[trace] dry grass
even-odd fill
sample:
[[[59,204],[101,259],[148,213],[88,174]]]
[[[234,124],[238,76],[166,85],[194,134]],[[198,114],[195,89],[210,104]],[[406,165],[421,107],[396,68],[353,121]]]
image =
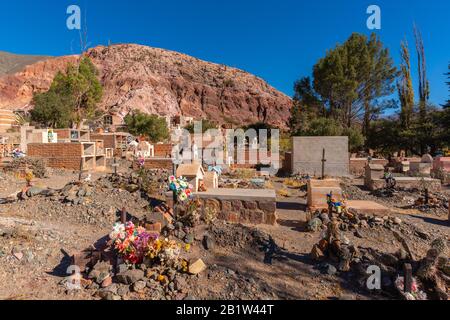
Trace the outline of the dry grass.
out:
[[[290,197],[290,192],[286,189],[281,189],[277,191],[278,196],[283,197]]]
[[[265,189],[275,189],[275,188],[272,182],[270,181],[266,181],[264,185]]]
[[[231,174],[232,177],[238,179],[252,179],[255,175],[255,170],[253,169],[235,169]]]
[[[283,184],[284,185],[293,188],[300,188],[305,185],[305,183],[294,179],[286,178],[288,179],[284,179]]]

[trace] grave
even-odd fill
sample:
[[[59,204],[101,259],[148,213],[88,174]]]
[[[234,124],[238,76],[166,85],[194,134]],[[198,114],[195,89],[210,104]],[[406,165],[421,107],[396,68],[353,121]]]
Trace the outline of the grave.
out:
[[[322,137],[317,136],[313,137],[293,137],[292,146],[292,174],[307,174],[311,176],[319,177],[322,176],[322,171],[327,176],[340,177],[349,175],[349,160],[348,137],[340,137],[336,136],[332,137]]]
[[[380,204],[373,201],[359,200],[347,200],[346,202],[346,206],[350,213],[352,210],[356,211],[361,214],[374,215],[379,215],[383,216],[388,214],[392,211],[390,209]]]
[[[419,174],[417,175],[422,175],[429,176],[431,173],[432,166],[433,162],[433,158],[429,154],[425,154],[421,159],[419,163],[415,161],[410,162],[410,168],[409,173],[414,175]]]
[[[149,143],[146,141],[140,141],[137,147],[136,153],[137,157],[141,157],[146,158],[154,157],[154,146]]]
[[[338,180],[332,179],[320,180],[316,180],[310,179],[307,184],[307,203],[308,207],[312,210],[323,209],[328,208],[327,195],[331,193],[333,194],[333,198],[337,201],[341,201],[343,198],[343,193]]]
[[[143,166],[144,169],[163,169],[170,170],[171,173],[174,165],[173,160],[174,159],[168,158],[155,157],[153,158],[149,158],[145,159]],[[138,161],[133,161],[133,170],[139,170],[140,166]]]
[[[450,172],[450,157],[437,157],[433,162],[433,170],[437,170],[441,169],[446,172]]]
[[[218,189],[213,189],[202,192],[194,193],[193,197],[200,200],[203,204],[202,208],[207,208],[216,212],[219,219],[234,223],[264,224],[275,225],[277,220],[276,211],[276,195],[275,190],[269,189],[231,189],[222,188]]]
[[[408,161],[401,161],[400,164],[399,168],[401,168],[398,170],[402,173],[407,173],[410,169],[410,162]]]
[[[204,179],[205,175],[205,171],[199,163],[193,163],[191,164],[183,164],[179,165],[176,171],[176,176],[178,177],[182,177],[187,179],[187,182],[193,186],[193,190],[191,191],[198,192],[200,185],[200,184]]]
[[[441,181],[437,179],[433,179],[429,177],[394,177],[396,182],[396,188],[403,189],[413,189],[422,190],[425,185],[430,191],[441,191]],[[385,188],[385,179],[374,179],[366,186],[369,190],[373,191]]]
[[[214,171],[209,171],[211,172],[206,172],[204,178],[204,184],[207,190],[211,189],[215,189],[218,188],[218,174]]]
[[[28,144],[28,155],[29,157],[43,160],[48,167],[75,170],[77,171],[81,169],[83,170],[104,170],[106,167],[106,160],[104,154],[97,153],[96,142],[81,142],[79,143],[32,143]]]
[[[351,174],[356,176],[360,176],[364,175],[366,166],[369,162],[368,158],[352,158],[354,157],[350,158],[350,172]],[[370,162],[372,164],[379,164],[383,166],[387,166],[388,164],[388,160],[384,159],[371,159]]]
[[[374,180],[383,179],[384,173],[384,168],[382,165],[378,164],[373,164],[371,163],[365,166],[365,179],[364,181],[366,186],[370,186],[371,181]]]

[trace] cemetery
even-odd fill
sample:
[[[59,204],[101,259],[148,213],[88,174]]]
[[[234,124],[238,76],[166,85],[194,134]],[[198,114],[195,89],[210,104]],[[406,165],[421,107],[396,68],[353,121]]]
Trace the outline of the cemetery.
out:
[[[27,126],[22,128],[18,146],[26,150],[20,158],[3,157],[3,171],[0,176],[0,263],[8,267],[7,276],[0,276],[6,287],[13,281],[26,282],[29,277],[37,277],[38,284],[50,282],[53,291],[33,292],[31,298],[128,300],[133,299],[308,299],[307,290],[315,291],[318,298],[333,295],[333,281],[346,281],[347,289],[343,295],[359,299],[384,298],[447,299],[449,263],[445,259],[450,214],[447,181],[442,172],[449,172],[448,158],[434,158],[427,154],[421,158],[405,159],[359,158],[349,154],[347,137],[292,137],[292,146],[278,174],[263,173],[251,163],[210,166],[198,159],[199,149],[186,151],[197,156],[196,160],[179,163],[173,160],[170,142],[155,144],[126,133],[98,133],[87,130],[42,130]],[[387,270],[382,287],[374,292],[360,286],[366,276],[364,268],[373,263]],[[75,291],[71,289],[76,279],[65,270],[72,265],[80,269],[80,284]],[[331,282],[320,293],[312,274]],[[281,279],[265,276],[258,271],[268,269],[284,274]],[[307,260],[291,260],[293,254],[303,254]],[[14,293],[0,290],[0,295],[14,297]],[[224,283],[211,284],[211,279],[225,279]],[[41,275],[43,269],[54,269],[50,275]],[[127,240],[127,234],[143,240]],[[356,275],[352,278],[344,278],[349,271]],[[73,233],[63,232],[67,227],[77,231]],[[11,271],[18,275],[18,280],[13,280]],[[413,289],[408,285],[411,281],[417,285]]]
[[[369,300],[404,300],[408,305],[400,311],[413,311],[412,300],[450,301],[450,74],[448,28],[450,1],[439,1],[439,5],[416,1],[394,4],[383,1],[375,5],[345,2],[333,6],[329,1],[237,4],[194,1],[115,3],[81,0],[79,4],[32,3],[32,13],[23,19],[24,4],[8,2],[2,29],[6,32],[0,54],[0,300],[101,301],[143,301],[149,308],[95,308],[105,317],[104,311],[121,312],[146,311],[151,318],[155,310],[185,316],[243,315],[274,316],[288,310],[280,300],[364,301]],[[326,309],[337,315],[337,307]]]

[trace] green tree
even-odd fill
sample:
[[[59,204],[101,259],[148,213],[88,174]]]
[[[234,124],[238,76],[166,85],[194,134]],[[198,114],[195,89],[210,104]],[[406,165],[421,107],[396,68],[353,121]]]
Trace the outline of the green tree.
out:
[[[365,141],[364,137],[359,129],[355,127],[351,128],[343,127],[336,121],[330,118],[321,117],[315,119],[311,121],[310,125],[304,130],[299,130],[299,135],[306,136],[349,136],[349,147],[350,151],[354,152],[363,146]]]
[[[291,129],[291,132],[296,133],[301,129],[306,130],[311,120],[321,116],[326,117],[326,110],[324,105],[313,88],[310,77],[305,77],[295,82],[294,89],[293,106],[291,110],[291,116],[289,121],[289,125]]]
[[[401,60],[402,60],[400,68],[401,72],[400,78],[397,84],[398,93],[401,106],[401,110],[400,117],[403,129],[407,129],[410,127],[413,114],[414,100],[414,91],[412,82],[410,60],[410,56],[407,42],[401,42]]]
[[[377,149],[381,154],[387,155],[400,150],[405,147],[404,141],[400,133],[401,129],[398,120],[393,118],[386,118],[384,119],[380,119],[372,122],[370,129],[367,136],[367,146],[370,148]]]
[[[82,57],[78,65],[69,64],[65,73],[58,72],[54,78],[49,90],[47,92],[35,94],[33,99],[34,107],[33,111],[31,112],[32,120],[39,123],[52,126],[67,126],[75,124],[79,125],[84,118],[92,118],[98,114],[97,104],[101,101],[102,95],[102,87],[97,77],[97,70],[88,57]]]
[[[61,95],[52,90],[48,91],[49,92],[36,94],[33,99],[35,107],[31,111],[31,120],[46,127],[57,128],[66,128],[71,125],[72,117],[70,105],[70,97]]]
[[[426,121],[426,116],[428,105],[428,101],[430,93],[429,82],[427,78],[426,65],[425,53],[423,41],[420,31],[414,25],[414,35],[416,43],[416,47],[418,62],[419,89],[419,112],[421,121]]]
[[[160,142],[169,138],[169,132],[165,118],[154,115],[148,115],[143,113],[139,111],[134,112],[129,114],[124,118],[124,121],[127,126],[130,133],[137,136],[139,135],[143,135],[149,138],[150,141],[155,143]]]
[[[313,69],[314,82],[314,89],[319,94],[320,100],[325,103],[330,116],[342,122],[343,125],[349,128],[356,122],[362,119],[363,123],[363,132],[367,132],[370,122],[383,111],[378,107],[382,105],[374,103],[377,99],[387,96],[393,93],[395,89],[394,82],[397,75],[397,70],[389,53],[374,33],[368,38],[364,35],[355,33],[344,43],[327,52],[324,58],[320,59]]]
[[[450,147],[450,98],[444,106],[444,110],[442,112],[442,116],[440,117],[440,121],[442,129],[442,135],[441,139],[446,143],[446,147]],[[448,78],[447,84],[449,88],[449,93],[450,91],[450,63],[448,66],[449,71],[445,74]]]

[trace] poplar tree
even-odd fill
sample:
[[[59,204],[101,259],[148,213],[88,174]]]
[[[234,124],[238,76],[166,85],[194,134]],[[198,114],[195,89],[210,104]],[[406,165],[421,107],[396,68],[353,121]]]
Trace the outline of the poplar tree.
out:
[[[414,103],[414,91],[412,81],[411,73],[410,56],[407,41],[401,43],[401,48],[400,52],[401,58],[400,73],[400,77],[397,83],[398,94],[401,106],[401,110],[400,114],[401,124],[403,129],[409,129],[412,120]]]

